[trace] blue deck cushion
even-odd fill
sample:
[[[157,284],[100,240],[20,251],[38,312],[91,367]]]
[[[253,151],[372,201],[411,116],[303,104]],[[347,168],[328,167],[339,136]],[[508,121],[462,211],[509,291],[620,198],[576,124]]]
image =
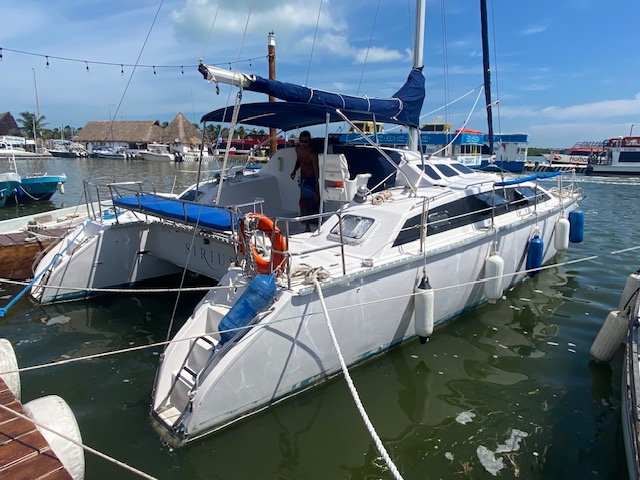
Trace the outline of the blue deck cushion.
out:
[[[229,211],[219,207],[208,205],[204,205],[189,203],[176,199],[163,198],[158,196],[141,194],[139,195],[114,199],[114,204],[118,207],[131,210],[139,211],[161,217],[173,219],[193,225],[197,224],[201,227],[224,231],[232,228],[232,219],[234,229],[237,225],[238,215],[232,215]]]

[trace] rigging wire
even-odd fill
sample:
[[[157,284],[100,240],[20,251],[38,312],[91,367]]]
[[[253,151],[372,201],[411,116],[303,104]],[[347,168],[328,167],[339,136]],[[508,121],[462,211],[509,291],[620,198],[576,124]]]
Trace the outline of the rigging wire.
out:
[[[409,45],[408,50],[413,53],[415,45],[413,39],[413,25],[412,18],[413,12],[417,9],[411,6],[411,0],[407,0],[408,16],[407,15],[408,22],[408,26],[407,30],[409,37]]]
[[[373,35],[375,28],[376,23],[380,5],[380,0],[378,0],[375,13],[370,35],[369,41],[367,47],[363,64],[360,77],[357,88],[356,95],[359,95],[360,90],[362,83],[363,78],[365,69],[367,63],[368,57],[371,47]]]
[[[222,2],[222,0],[220,0],[217,5],[216,11],[210,27],[208,35],[206,40],[205,43],[201,57],[202,58],[204,58],[206,53],[207,48],[212,35],[213,30]]]
[[[323,1],[324,0],[320,0],[320,4],[318,10],[318,12],[314,34],[309,60],[306,77],[304,86],[308,86],[308,82],[309,78],[311,65],[317,36],[320,20]]]
[[[128,80],[126,84],[119,102],[113,116],[113,120],[111,120],[111,125],[113,122],[117,116],[117,114],[124,99],[131,83],[138,64],[143,53],[152,31],[154,27],[158,17],[163,4],[165,0],[161,0],[159,4],[144,41],[136,60],[136,65],[134,65]]]

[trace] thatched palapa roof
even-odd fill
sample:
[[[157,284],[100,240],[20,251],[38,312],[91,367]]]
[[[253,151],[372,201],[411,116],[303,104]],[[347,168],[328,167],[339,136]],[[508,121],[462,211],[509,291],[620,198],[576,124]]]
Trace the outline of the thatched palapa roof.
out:
[[[0,135],[19,136],[23,136],[14,118],[10,112],[4,112],[0,114]]]
[[[201,143],[201,135],[195,126],[193,126],[182,113],[178,113],[178,114],[167,127],[163,129],[163,139],[162,143],[170,144],[178,140],[178,143],[197,145]]]
[[[123,142],[132,144],[158,142],[162,136],[162,129],[157,121],[151,120],[143,121],[92,121],[87,123],[74,137],[74,141],[85,142]]]
[[[135,121],[95,121],[89,122],[75,135],[74,140],[81,142],[117,142],[133,144],[158,143],[165,143],[170,144],[176,141],[185,144],[199,144],[201,140],[200,132],[186,119],[186,117],[180,112],[166,128],[162,128],[158,121],[151,120]]]

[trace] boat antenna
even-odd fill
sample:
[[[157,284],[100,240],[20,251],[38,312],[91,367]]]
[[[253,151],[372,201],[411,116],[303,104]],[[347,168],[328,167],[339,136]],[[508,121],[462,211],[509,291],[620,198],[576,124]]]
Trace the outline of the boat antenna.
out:
[[[480,0],[481,14],[482,41],[483,63],[484,83],[487,118],[490,154],[492,156],[494,151],[493,146],[494,141],[493,134],[492,109],[490,75],[489,45],[488,38],[487,13],[486,0]]]
[[[418,0],[417,5],[415,42],[413,56],[413,68],[422,68],[424,64],[423,53],[425,27],[426,5],[426,0]],[[418,127],[409,127],[409,150],[418,151],[418,141],[419,131]]]

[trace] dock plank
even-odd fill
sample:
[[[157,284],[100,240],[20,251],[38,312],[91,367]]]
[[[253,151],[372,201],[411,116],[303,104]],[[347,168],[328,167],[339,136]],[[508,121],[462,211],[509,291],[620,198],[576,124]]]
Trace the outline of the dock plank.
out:
[[[11,412],[12,411],[25,415],[22,405],[11,392],[1,377],[0,380],[0,403],[11,410],[0,409],[0,478],[5,478],[13,480],[28,480],[43,479],[52,480],[61,479],[68,480],[72,478],[59,459],[51,449],[47,441],[33,423],[25,418],[18,417]]]

